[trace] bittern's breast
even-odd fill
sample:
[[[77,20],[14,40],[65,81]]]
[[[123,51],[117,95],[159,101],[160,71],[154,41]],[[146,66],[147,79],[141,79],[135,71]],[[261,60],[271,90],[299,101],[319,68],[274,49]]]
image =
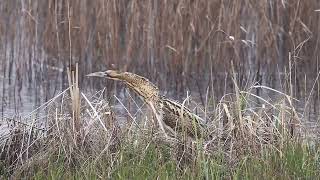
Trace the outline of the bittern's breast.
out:
[[[203,135],[203,129],[201,125],[201,121],[197,116],[192,113],[186,108],[181,108],[181,106],[177,106],[180,104],[176,104],[169,100],[165,100],[162,108],[163,114],[163,120],[166,125],[170,127],[174,130],[178,132],[186,132],[188,136],[195,137],[196,134],[199,137]]]

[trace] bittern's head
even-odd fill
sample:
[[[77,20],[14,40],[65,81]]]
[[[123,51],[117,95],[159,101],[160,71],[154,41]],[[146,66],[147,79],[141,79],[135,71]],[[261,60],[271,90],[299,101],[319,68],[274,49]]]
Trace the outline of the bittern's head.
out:
[[[120,72],[113,70],[106,70],[108,71],[104,71],[91,73],[85,76],[98,77],[103,77],[116,80],[120,80],[119,78],[121,74]]]
[[[130,88],[135,91],[141,96],[146,99],[154,98],[158,98],[159,94],[159,92],[158,88],[147,79],[143,77],[133,73],[127,72],[122,72],[114,70],[106,70],[108,71],[97,72],[89,74],[86,76],[97,77],[104,77],[109,79],[118,80],[122,81],[123,82]]]

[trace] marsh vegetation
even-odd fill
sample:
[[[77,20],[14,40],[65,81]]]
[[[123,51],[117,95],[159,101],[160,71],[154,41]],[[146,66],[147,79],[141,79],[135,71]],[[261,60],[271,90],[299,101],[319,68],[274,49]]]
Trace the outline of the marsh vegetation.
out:
[[[319,147],[319,53],[320,4],[318,0],[300,1],[291,0],[281,1],[249,1],[189,0],[167,1],[100,0],[94,1],[54,0],[14,1],[0,2],[0,85],[2,119],[0,127],[0,177],[47,179],[75,178],[92,179],[163,179],[182,178],[197,179],[244,178],[251,179],[255,177],[287,179],[297,178],[312,179],[320,176]],[[196,140],[192,147],[179,148],[179,139],[165,139],[154,122],[153,114],[137,96],[120,84],[105,79],[85,78],[85,74],[108,69],[118,69],[143,75],[159,86],[162,94],[182,102],[206,121],[211,136]]]

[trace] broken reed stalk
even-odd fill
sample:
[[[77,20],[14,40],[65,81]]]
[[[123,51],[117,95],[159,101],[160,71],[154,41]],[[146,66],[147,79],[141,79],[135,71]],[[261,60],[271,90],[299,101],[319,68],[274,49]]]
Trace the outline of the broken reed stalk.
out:
[[[75,135],[74,142],[76,142],[76,140],[80,133],[81,124],[80,119],[80,93],[78,83],[78,64],[76,64],[76,68],[75,71],[71,69],[70,71],[69,66],[67,70],[68,76],[68,80],[70,92],[71,100],[72,119],[72,124],[74,135]]]

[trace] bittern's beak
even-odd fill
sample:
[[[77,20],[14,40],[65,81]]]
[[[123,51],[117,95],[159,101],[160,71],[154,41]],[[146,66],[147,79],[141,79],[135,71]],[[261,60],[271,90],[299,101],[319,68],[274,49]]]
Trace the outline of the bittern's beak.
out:
[[[85,76],[96,77],[103,77],[113,79],[117,78],[120,74],[118,71],[112,70],[106,70],[108,71],[99,72],[95,72],[87,75]]]
[[[94,77],[107,77],[108,76],[106,72],[93,72],[95,73],[91,73],[85,76]]]

